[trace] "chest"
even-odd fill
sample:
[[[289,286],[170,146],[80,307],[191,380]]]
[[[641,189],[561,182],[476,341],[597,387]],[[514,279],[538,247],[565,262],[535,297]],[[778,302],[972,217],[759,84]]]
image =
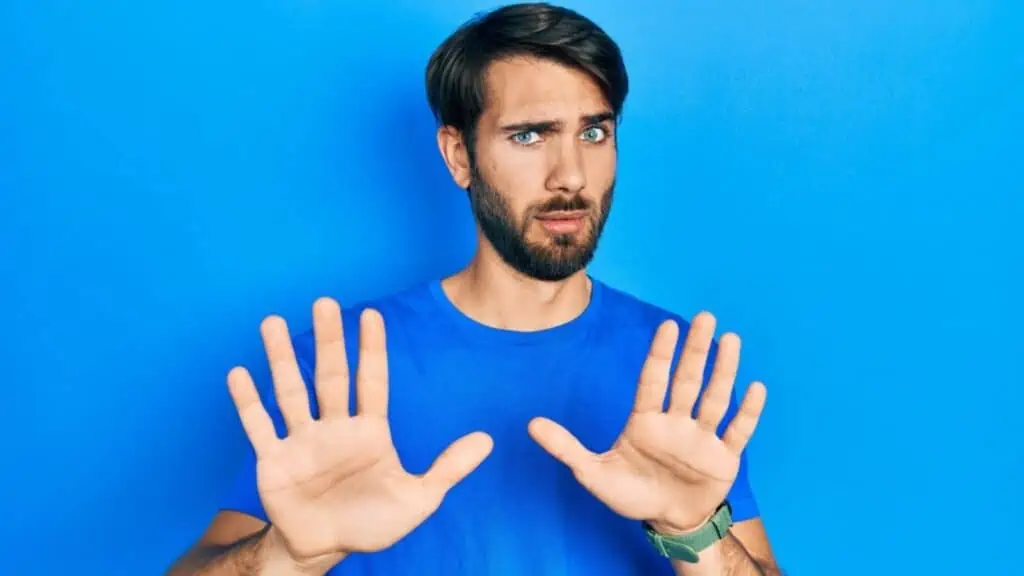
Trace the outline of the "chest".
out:
[[[442,350],[413,345],[390,355],[389,418],[396,448],[405,467],[412,473],[423,473],[449,444],[469,432],[484,431],[494,438],[494,450],[478,469],[449,493],[439,510],[415,531],[387,551],[349,559],[332,574],[353,576],[366,574],[523,575],[672,574],[666,563],[652,552],[637,523],[617,516],[583,489],[564,466],[537,446],[527,433],[527,423],[539,415],[558,421],[595,453],[608,449],[617,437],[631,408],[644,351],[602,349],[599,345],[582,350],[495,349],[448,346]]]

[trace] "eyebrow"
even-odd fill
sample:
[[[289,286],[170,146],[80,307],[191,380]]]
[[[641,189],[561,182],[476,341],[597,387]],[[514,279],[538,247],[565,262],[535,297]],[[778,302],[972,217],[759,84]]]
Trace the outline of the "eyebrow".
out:
[[[561,128],[565,125],[562,121],[552,120],[550,121],[529,121],[504,125],[500,128],[502,132],[509,133],[514,133],[531,131],[540,132],[550,132]],[[601,113],[581,115],[580,120],[583,125],[590,125],[599,124],[614,119],[615,115],[609,111],[605,111]]]

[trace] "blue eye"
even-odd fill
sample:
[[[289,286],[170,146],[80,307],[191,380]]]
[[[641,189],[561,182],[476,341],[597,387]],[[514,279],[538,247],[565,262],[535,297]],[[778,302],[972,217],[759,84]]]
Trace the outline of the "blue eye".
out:
[[[525,145],[533,144],[536,140],[533,137],[540,138],[536,131],[523,131],[512,135],[511,138],[515,143]]]
[[[605,129],[599,126],[591,126],[584,130],[581,136],[586,140],[590,142],[595,143],[603,141],[607,136]]]

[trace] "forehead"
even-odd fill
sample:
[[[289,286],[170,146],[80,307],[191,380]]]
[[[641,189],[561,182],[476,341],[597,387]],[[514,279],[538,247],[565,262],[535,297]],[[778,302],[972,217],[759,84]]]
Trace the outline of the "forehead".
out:
[[[594,114],[607,111],[610,107],[597,83],[586,72],[548,60],[526,57],[516,57],[497,61],[490,65],[485,76],[486,92],[486,103],[484,115],[494,120],[548,120],[576,118],[585,114]]]

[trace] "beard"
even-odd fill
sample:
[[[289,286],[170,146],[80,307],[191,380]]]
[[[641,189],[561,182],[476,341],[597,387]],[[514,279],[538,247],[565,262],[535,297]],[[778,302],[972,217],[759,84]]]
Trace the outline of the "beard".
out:
[[[600,237],[609,215],[614,191],[614,181],[601,197],[598,206],[578,194],[571,196],[557,195],[542,203],[528,207],[518,223],[511,208],[503,195],[489,184],[479,171],[475,163],[471,161],[471,181],[468,192],[474,216],[485,237],[504,261],[515,270],[529,277],[543,281],[561,281],[588,266],[595,254]],[[549,234],[545,242],[532,242],[527,239],[527,232],[536,215],[556,211],[581,211],[587,211],[586,224],[578,233]]]

